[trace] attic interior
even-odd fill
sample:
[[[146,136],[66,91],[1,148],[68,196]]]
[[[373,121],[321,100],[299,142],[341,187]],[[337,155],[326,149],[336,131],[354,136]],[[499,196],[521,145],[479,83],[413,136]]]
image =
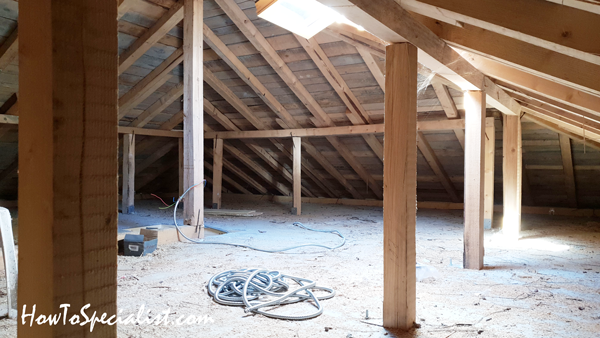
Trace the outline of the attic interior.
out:
[[[595,179],[600,171],[600,0],[133,0],[105,1],[89,0],[0,0],[0,225],[4,265],[0,287],[0,337],[176,337],[201,335],[209,337],[338,337],[593,337],[600,329],[600,182]],[[72,315],[89,303],[89,312],[126,317],[138,314],[131,322],[68,323],[50,324],[37,316],[63,313],[60,304],[69,304]],[[204,319],[183,324],[167,323],[167,316]],[[267,305],[264,299],[299,288],[303,289]],[[242,285],[254,290],[230,303],[222,300],[247,291]],[[229,277],[236,287],[217,289]],[[260,294],[268,283],[272,294]],[[164,317],[163,326],[149,323]]]

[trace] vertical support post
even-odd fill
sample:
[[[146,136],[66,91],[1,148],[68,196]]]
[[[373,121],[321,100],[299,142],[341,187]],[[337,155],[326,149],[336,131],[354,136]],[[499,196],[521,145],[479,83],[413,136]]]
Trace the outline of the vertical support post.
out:
[[[196,186],[189,191],[184,200],[184,220],[185,224],[197,226],[200,230],[197,237],[204,238],[204,155],[203,151],[204,141],[203,136],[204,132],[203,127],[203,0],[184,0],[184,15],[183,26],[184,40],[183,44],[184,56],[184,165],[184,190]]]
[[[19,311],[29,314],[35,304],[37,314],[61,313],[60,304],[70,304],[70,311],[91,304],[86,313],[116,315],[117,277],[117,250],[118,186],[116,178],[118,174],[118,60],[117,1],[77,0],[21,0],[19,4],[19,211],[19,270],[18,293]],[[29,321],[18,320],[17,333],[19,337],[82,337],[90,335],[90,326],[63,324],[62,320],[56,325],[29,325]],[[117,337],[116,326],[95,323],[93,337]]]
[[[416,261],[415,240],[416,220],[417,132],[416,118],[417,114],[417,48],[405,42],[386,46],[385,111],[384,165],[384,292],[383,307],[383,323],[385,327],[407,330],[413,327],[416,313]]]
[[[122,199],[121,208],[123,214],[130,214],[134,213],[135,182],[135,134],[123,134],[123,149],[122,180]]]
[[[467,91],[464,95],[465,117],[465,142],[464,195],[464,245],[463,268],[479,270],[483,268],[484,246],[484,181],[485,167],[484,163],[485,155],[485,112],[486,106],[484,93],[480,91]]]
[[[183,195],[184,191],[184,159],[184,153],[183,138],[179,138],[178,141],[178,156],[179,164],[178,168],[179,176],[179,196]]]
[[[214,139],[213,152],[213,196],[212,200],[213,204],[213,209],[221,209],[222,193],[222,179],[223,157],[223,139],[217,139]]]
[[[572,208],[577,208],[578,205],[577,198],[576,182],[575,181],[573,161],[571,147],[571,142],[569,137],[562,134],[559,134],[560,140],[561,155],[563,164],[563,168],[565,179],[565,184],[568,200],[569,206]]]
[[[495,125],[493,116],[486,118],[485,136],[485,168],[484,201],[484,229],[492,229],[494,206],[494,185],[495,163]]]
[[[301,151],[301,137],[292,137],[293,143],[293,203],[292,214],[301,215]]]
[[[503,202],[504,206],[503,225],[503,232],[506,237],[513,240],[517,240],[521,229],[522,167],[522,156],[521,125],[519,116],[513,116],[503,115],[504,120],[503,139]]]

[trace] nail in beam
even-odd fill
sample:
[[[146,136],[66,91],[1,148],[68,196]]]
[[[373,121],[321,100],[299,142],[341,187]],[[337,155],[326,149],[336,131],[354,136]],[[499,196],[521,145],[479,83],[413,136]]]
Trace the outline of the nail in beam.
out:
[[[37,315],[59,313],[58,304],[70,304],[70,309],[80,309],[89,302],[87,313],[107,313],[109,317],[116,314],[117,278],[117,237],[118,113],[118,59],[117,2],[90,0],[21,0],[19,4],[19,102],[20,115],[19,146],[19,258],[18,302],[20,312],[25,304],[30,314],[35,303]],[[18,337],[83,337],[91,334],[89,326],[69,325],[30,325],[19,320],[17,330]],[[116,327],[97,323],[92,336],[105,338],[116,337]]]
[[[465,119],[464,198],[464,241],[463,268],[479,270],[483,268],[484,244],[484,197],[485,151],[485,109],[486,105],[484,92],[479,91],[468,91],[464,93]]]
[[[503,224],[503,234],[508,238],[514,240],[518,239],[521,226],[521,200],[522,178],[522,157],[521,134],[521,124],[519,116],[511,116],[503,115],[504,120],[503,129],[503,196],[504,211]]]
[[[184,18],[183,22],[184,44],[184,127],[184,190],[196,186],[189,191],[184,200],[184,223],[191,225],[199,225],[200,231],[196,236],[203,239],[204,229],[204,160],[203,145],[204,147],[203,130],[203,0],[184,0]]]
[[[383,323],[385,327],[407,330],[413,327],[416,309],[416,282],[415,277],[416,255],[415,251],[417,152],[417,101],[417,48],[405,42],[386,46],[385,113],[384,166],[384,278]]]

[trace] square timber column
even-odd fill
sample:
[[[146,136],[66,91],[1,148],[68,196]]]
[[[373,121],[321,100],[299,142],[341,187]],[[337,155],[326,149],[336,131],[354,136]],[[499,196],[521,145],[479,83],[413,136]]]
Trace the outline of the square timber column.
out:
[[[493,224],[494,204],[494,187],[495,165],[495,121],[494,117],[486,117],[485,160],[485,174],[484,197],[484,229],[491,229]]]
[[[464,173],[464,244],[463,267],[467,269],[474,269],[479,270],[483,268],[484,246],[484,199],[485,149],[485,129],[486,105],[485,94],[480,91],[467,91],[464,95],[465,119],[465,142]]]
[[[121,208],[123,214],[130,214],[134,213],[135,183],[135,134],[123,134],[122,169],[122,197]]]
[[[212,200],[213,204],[213,209],[221,209],[222,193],[222,185],[223,153],[223,139],[214,138],[213,151],[213,196]]]
[[[198,238],[204,238],[204,149],[203,108],[203,0],[184,0],[184,10],[183,30],[184,38],[183,46],[184,54],[184,96],[184,189],[194,188],[189,191],[184,200],[184,223],[190,225],[199,225],[200,231]]]
[[[415,239],[416,221],[417,135],[417,48],[407,43],[399,43],[387,46],[386,51],[384,163],[384,280],[383,323],[385,327],[407,330],[413,327],[416,313],[416,262]]]
[[[302,189],[301,180],[301,137],[292,137],[293,143],[293,203],[292,214],[297,215],[301,215],[301,187]]]
[[[503,115],[504,120],[503,131],[503,209],[504,214],[503,219],[503,233],[508,239],[517,240],[519,236],[521,225],[522,171],[522,152],[521,125],[520,116],[515,116]]]
[[[118,56],[117,1],[79,0],[20,0],[19,5],[19,102],[20,115],[19,138],[19,259],[18,293],[19,316],[32,313],[32,307],[36,305],[36,316],[62,313],[61,304],[70,304],[69,312],[73,314],[89,303],[86,313],[106,313],[109,317],[116,314],[117,278],[118,134]],[[18,318],[18,337],[116,337],[116,326],[96,325],[92,334],[89,326],[65,325],[60,322],[55,326],[24,323]]]

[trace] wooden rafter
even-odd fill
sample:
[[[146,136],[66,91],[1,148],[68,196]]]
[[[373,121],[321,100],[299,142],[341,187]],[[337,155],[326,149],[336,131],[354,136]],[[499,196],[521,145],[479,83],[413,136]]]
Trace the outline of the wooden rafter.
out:
[[[525,113],[522,118],[532,122],[541,126],[545,128],[566,136],[570,138],[586,145],[595,149],[600,150],[600,144],[599,140],[593,140],[588,137],[584,137],[582,130],[578,131],[560,124],[548,118],[543,115],[537,115],[529,113]]]
[[[437,83],[433,82],[432,85],[435,92],[446,115],[450,119],[460,119],[461,117],[456,107],[455,103],[446,86],[441,83]],[[459,129],[454,129],[454,132],[464,151],[465,148],[465,131],[461,128]]]
[[[228,176],[224,174],[222,174],[222,179],[226,182],[230,184],[236,189],[244,194],[251,195],[252,193],[234,180]],[[212,164],[208,163],[209,162],[205,161],[204,164],[207,169],[213,172],[213,168]]]
[[[13,30],[13,31],[0,47],[0,71],[5,71],[6,67],[18,56],[18,27]]]
[[[159,99],[143,112],[134,120],[130,124],[130,126],[139,128],[142,127],[148,123],[155,117],[166,109],[170,105],[182,96],[184,92],[184,87],[183,83],[179,83],[166,93]]]
[[[422,132],[417,133],[417,139],[418,141],[417,145],[419,149],[428,163],[430,167],[434,172],[445,189],[453,202],[460,202],[461,200],[459,194],[439,160],[435,154],[433,150],[425,138]]]
[[[181,21],[184,15],[183,4],[184,0],[175,3],[164,16],[160,18],[157,22],[140,37],[125,51],[119,56],[119,74],[121,74],[131,66],[138,59],[143,55],[156,43]]]
[[[332,5],[349,19],[355,22],[360,22],[365,29],[383,38],[389,42],[403,42],[407,41],[416,46],[420,49],[420,58],[425,66],[431,69],[439,69],[438,73],[459,85],[464,90],[483,90],[487,95],[489,104],[506,114],[515,115],[520,114],[520,105],[482,73],[425,26],[412,17],[410,13],[393,0],[318,0],[324,3]]]
[[[135,166],[135,170],[136,176],[142,172],[146,169],[169,153],[173,148],[178,145],[178,142],[167,142],[160,147],[153,151],[152,154]]]
[[[334,126],[333,122],[308,91],[297,78],[275,50],[253,24],[233,0],[216,0],[217,3],[252,44],[279,75],[288,86],[304,104],[309,111],[313,114],[318,127]],[[347,155],[344,158],[348,163],[361,177],[366,182],[376,195],[381,198],[383,195],[382,189],[378,182],[375,182],[361,164],[352,156],[350,151],[334,137],[330,137],[329,141],[335,143],[334,146],[339,153]]]
[[[517,0],[508,2],[500,0],[485,0],[474,2],[467,0],[454,0],[450,1],[442,0],[402,0],[403,3],[420,3],[423,11],[419,14],[427,15],[432,12],[440,13],[445,17],[493,31],[551,50],[592,62],[600,65],[600,46],[598,42],[600,35],[600,21],[597,14],[592,13],[546,1],[539,1]]]
[[[308,40],[296,35],[295,36],[305,50],[344,103],[348,110],[346,115],[353,125],[357,125],[372,124],[372,121],[368,113],[346,83],[328,57],[314,38]],[[361,135],[378,158],[383,162],[383,146],[379,140],[373,135]]]
[[[249,176],[243,171],[224,158],[223,161],[223,166],[231,172],[241,178],[242,180],[262,194],[265,195],[269,192],[267,189],[255,180]],[[205,153],[213,157],[213,153],[212,149],[205,147]]]
[[[597,79],[597,74],[600,74],[600,65],[594,64],[519,40],[507,36],[467,24],[461,28],[434,20],[417,14],[416,18],[423,23],[441,38],[450,44],[486,56],[502,60],[518,67],[523,70],[584,91],[589,91],[597,95],[600,95],[600,83]]]
[[[181,48],[174,52],[157,67],[119,99],[119,117],[122,118],[132,109],[139,105],[143,101],[168,81],[172,79],[176,79],[176,77],[171,74],[172,70],[180,64],[183,60],[183,49]]]
[[[472,53],[465,52],[461,54],[472,64],[483,72],[492,77],[524,89],[535,92],[562,102],[599,115],[600,117],[600,96],[596,96],[561,84],[523,71],[506,65],[497,61],[480,56]]]

